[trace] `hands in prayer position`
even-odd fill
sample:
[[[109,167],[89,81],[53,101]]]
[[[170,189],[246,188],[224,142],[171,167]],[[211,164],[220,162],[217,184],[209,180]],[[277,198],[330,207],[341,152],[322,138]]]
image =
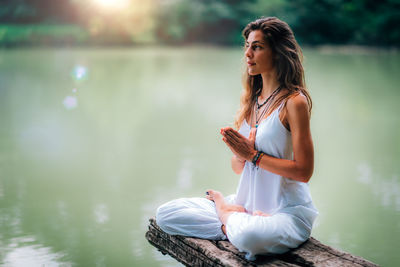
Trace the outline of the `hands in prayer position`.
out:
[[[222,139],[227,145],[238,159],[244,162],[246,160],[251,161],[254,157],[257,152],[255,149],[255,144],[256,128],[252,128],[249,135],[249,139],[245,137],[237,131],[230,127],[225,127],[220,130],[220,132],[223,137]]]

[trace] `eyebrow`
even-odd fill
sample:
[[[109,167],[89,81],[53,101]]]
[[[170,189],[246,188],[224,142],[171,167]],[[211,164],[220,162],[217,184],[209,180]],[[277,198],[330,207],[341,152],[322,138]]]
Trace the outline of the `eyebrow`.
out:
[[[257,40],[255,41],[254,41],[250,44],[257,44],[255,43],[265,44],[262,42]],[[247,42],[246,40],[246,44],[249,44],[248,40]]]

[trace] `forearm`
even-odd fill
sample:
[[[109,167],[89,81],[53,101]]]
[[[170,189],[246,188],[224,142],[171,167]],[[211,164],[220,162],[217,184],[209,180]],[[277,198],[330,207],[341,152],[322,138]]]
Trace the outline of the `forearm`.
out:
[[[242,160],[235,155],[233,155],[231,160],[231,164],[233,171],[237,174],[241,174],[241,173],[243,170],[245,164],[245,160]]]
[[[259,162],[259,167],[266,170],[271,172],[282,176],[288,178],[298,181],[303,182],[308,182],[311,177],[313,171],[313,167],[312,163],[303,164],[294,160],[281,159],[277,158],[264,154]]]

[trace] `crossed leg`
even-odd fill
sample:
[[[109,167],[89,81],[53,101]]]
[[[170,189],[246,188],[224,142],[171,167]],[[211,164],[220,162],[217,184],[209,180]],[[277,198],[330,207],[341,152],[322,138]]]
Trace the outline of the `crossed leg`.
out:
[[[245,213],[247,212],[245,208],[244,207],[239,205],[227,204],[224,199],[223,195],[219,191],[211,190],[207,190],[206,195],[207,193],[206,198],[212,201],[214,201],[216,208],[217,213],[219,218],[222,223],[222,230],[226,235],[225,225],[228,218],[233,212],[241,212]],[[261,212],[262,211],[256,211],[252,213],[255,216],[270,216],[269,214]]]
[[[234,212],[246,212],[245,208],[244,207],[239,205],[227,204],[224,199],[223,195],[219,191],[211,190],[207,190],[207,193],[206,198],[212,201],[214,201],[216,208],[217,213],[219,218],[223,225],[224,224],[225,224],[230,214]]]

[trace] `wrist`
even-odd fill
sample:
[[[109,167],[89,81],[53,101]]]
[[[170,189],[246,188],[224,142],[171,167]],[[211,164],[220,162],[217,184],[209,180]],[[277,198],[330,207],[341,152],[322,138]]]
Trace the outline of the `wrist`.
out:
[[[259,152],[260,151],[254,150],[250,153],[250,154],[248,159],[246,159],[250,162],[254,162],[253,161]]]
[[[257,166],[261,165],[260,164],[260,162],[262,158],[264,155],[265,154],[261,152],[259,156],[258,156],[256,161],[255,164]]]

